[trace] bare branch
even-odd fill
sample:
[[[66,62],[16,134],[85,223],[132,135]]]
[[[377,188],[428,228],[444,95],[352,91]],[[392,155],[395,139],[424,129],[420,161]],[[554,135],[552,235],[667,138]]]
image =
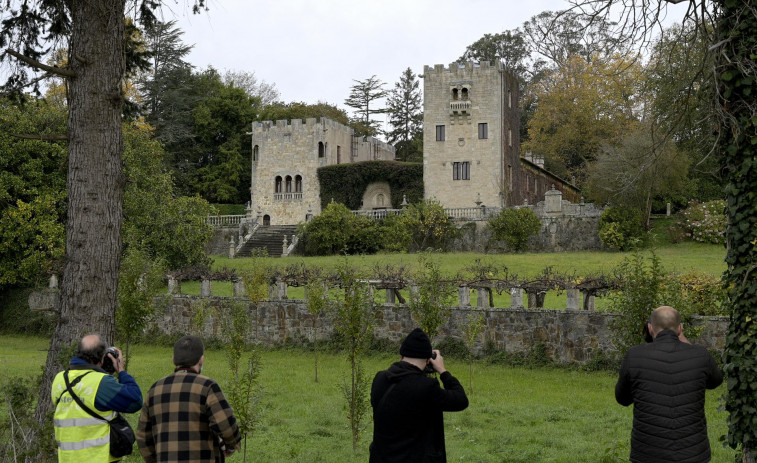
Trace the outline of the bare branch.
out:
[[[46,71],[49,73],[58,75],[64,77],[71,78],[75,78],[76,74],[72,71],[68,69],[51,66],[46,65],[38,61],[21,54],[15,51],[10,49],[6,49],[6,53],[31,66],[38,69]]]

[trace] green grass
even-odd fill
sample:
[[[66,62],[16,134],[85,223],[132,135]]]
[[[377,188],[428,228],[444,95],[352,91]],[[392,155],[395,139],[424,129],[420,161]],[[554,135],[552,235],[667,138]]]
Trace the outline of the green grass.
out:
[[[609,274],[630,253],[591,251],[584,252],[554,253],[485,254],[479,253],[441,253],[432,255],[438,262],[443,273],[452,276],[462,272],[478,259],[489,262],[501,271],[506,267],[520,277],[528,277],[536,275],[549,265],[559,272],[574,273],[580,276],[601,273]],[[720,275],[726,268],[724,261],[725,251],[724,246],[688,242],[661,246],[655,250],[666,270],[684,273],[693,269],[712,275]],[[376,266],[385,266],[404,267],[408,270],[412,270],[418,266],[418,254],[379,254],[362,256],[347,256],[307,257],[295,256],[284,258],[263,258],[262,263],[279,269],[293,264],[302,263],[309,267],[320,267],[326,269],[335,269],[346,260],[352,265],[370,271]],[[233,268],[239,271],[249,270],[254,264],[253,259],[241,257],[233,259],[222,256],[213,256],[213,268]]]
[[[586,252],[552,253],[485,254],[477,253],[438,253],[432,257],[439,262],[442,273],[451,277],[465,273],[465,269],[472,266],[477,259],[496,267],[502,276],[505,267],[522,279],[535,276],[550,265],[557,272],[580,277],[599,274],[612,275],[614,268],[631,253],[587,251]],[[716,276],[721,275],[726,267],[724,262],[725,250],[722,246],[687,242],[676,244],[667,244],[655,250],[664,268],[672,273],[684,273],[693,270]],[[414,254],[380,254],[363,256],[348,256],[268,258],[261,259],[263,264],[280,269],[296,264],[326,269],[335,269],[346,261],[351,265],[358,267],[370,275],[374,268],[389,266],[405,268],[409,277],[417,267],[419,256]],[[214,256],[213,269],[234,268],[240,273],[250,269],[257,262],[250,258],[238,258],[232,259],[222,256]],[[564,309],[566,305],[566,295],[549,292],[545,300],[544,308]],[[232,296],[231,283],[213,282],[213,296]],[[183,294],[200,295],[199,282],[182,282]],[[510,307],[510,296],[506,293],[494,294],[494,307]],[[304,289],[300,287],[289,287],[288,294],[289,299],[304,299]],[[601,298],[596,298],[597,310],[603,310],[607,302]],[[472,291],[471,304],[476,306],[477,294]],[[403,297],[408,298],[408,293],[404,290]]]
[[[445,414],[445,429],[449,462],[600,462],[605,453],[617,446],[619,461],[627,461],[633,409],[619,406],[614,399],[615,373],[585,372],[575,370],[515,368],[478,363],[474,366],[473,389],[469,389],[470,407],[462,412]],[[369,416],[359,450],[354,453],[339,387],[349,374],[349,367],[343,355],[321,355],[318,384],[313,381],[313,353],[296,350],[263,351],[261,377],[263,389],[260,426],[248,443],[248,462],[367,462],[372,426]],[[40,338],[0,336],[0,369],[24,376],[38,374],[44,362],[47,340]],[[139,345],[133,347],[130,369],[145,393],[153,382],[172,371],[170,348]],[[733,462],[733,452],[722,448],[717,438],[726,432],[726,414],[717,411],[718,399],[726,390],[722,387],[708,392],[706,409],[714,463]],[[205,373],[225,386],[227,373],[225,357],[222,351],[209,350],[206,354]],[[444,362],[468,389],[469,382],[467,363],[447,356]],[[398,357],[389,355],[366,357],[364,365],[369,374],[385,368]],[[230,461],[242,461],[241,455],[235,455]],[[134,456],[125,461],[142,461]],[[136,424],[136,414],[129,419]]]

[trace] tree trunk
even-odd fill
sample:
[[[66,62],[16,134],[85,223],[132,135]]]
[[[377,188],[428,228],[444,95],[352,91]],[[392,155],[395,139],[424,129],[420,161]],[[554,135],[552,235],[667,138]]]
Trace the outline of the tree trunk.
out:
[[[754,14],[753,2],[719,0],[713,3],[718,9],[716,43],[713,47],[716,58],[715,73],[719,106],[721,113],[718,144],[727,176],[726,194],[728,223],[726,231],[727,244],[725,281],[728,288],[730,321],[726,338],[725,367],[728,389],[726,403],[729,427],[728,444],[735,448],[740,445],[744,451],[743,462],[754,462],[757,445],[757,430],[754,425],[757,420],[757,362],[755,355],[757,308],[757,206],[754,196],[757,186],[757,109],[754,96],[757,92],[757,66],[754,59],[754,51],[757,46],[757,18]]]
[[[122,197],[124,180],[121,168],[122,138],[122,81],[124,74],[124,24],[125,0],[67,0],[66,5],[71,14],[72,32],[69,44],[69,65],[77,76],[68,82],[68,151],[66,249],[64,272],[61,287],[62,294],[60,317],[53,334],[47,358],[36,411],[36,419],[42,424],[52,409],[50,387],[55,374],[66,366],[71,348],[85,333],[99,333],[108,344],[113,343],[115,311],[121,250]]]

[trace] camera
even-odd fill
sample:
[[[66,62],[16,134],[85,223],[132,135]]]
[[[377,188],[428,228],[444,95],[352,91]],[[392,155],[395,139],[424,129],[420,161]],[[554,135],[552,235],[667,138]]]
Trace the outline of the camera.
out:
[[[426,374],[431,374],[435,373],[435,369],[431,363],[428,363],[425,367],[423,371]],[[437,352],[433,352],[432,351],[431,356],[432,359],[436,359],[437,354],[435,353]]]
[[[118,352],[115,347],[108,347],[105,352],[103,359],[102,369],[106,371],[106,372],[110,374],[115,373],[115,366],[110,358],[107,354],[112,354],[113,358],[118,358],[119,356]]]

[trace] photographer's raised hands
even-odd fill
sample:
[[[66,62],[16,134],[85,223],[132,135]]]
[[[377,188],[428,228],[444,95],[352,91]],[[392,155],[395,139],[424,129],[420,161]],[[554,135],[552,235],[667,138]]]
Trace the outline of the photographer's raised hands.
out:
[[[118,353],[118,357],[114,357],[110,352],[106,354],[111,360],[115,370],[116,374],[117,374],[125,370],[124,367],[124,357],[121,350],[116,347],[112,348]]]
[[[444,364],[443,358],[439,350],[433,350],[432,352],[436,354],[435,358],[429,358],[429,362],[433,367],[436,372],[440,374],[446,371]]]

